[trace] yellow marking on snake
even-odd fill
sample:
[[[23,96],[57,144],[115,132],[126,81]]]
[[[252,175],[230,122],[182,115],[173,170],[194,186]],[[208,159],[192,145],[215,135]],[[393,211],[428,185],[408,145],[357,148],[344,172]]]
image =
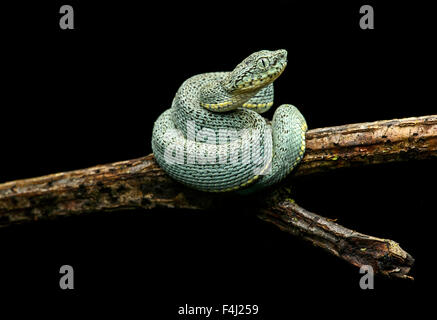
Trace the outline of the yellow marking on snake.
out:
[[[216,104],[212,104],[200,103],[201,105],[202,106],[208,109],[213,109],[215,110],[219,108],[227,106],[232,104],[232,101],[228,101],[224,102]]]
[[[243,107],[248,108],[258,108],[271,107],[273,104],[273,102],[268,102],[270,103],[265,104],[267,103],[257,104],[248,104],[250,103],[243,104]]]
[[[239,189],[248,185],[252,183],[258,179],[260,175],[264,175],[263,174],[268,168],[271,164],[272,159],[270,159],[270,160],[266,165],[261,171],[260,173],[247,181],[246,182],[236,186],[221,190],[214,190],[210,192],[227,192]]]

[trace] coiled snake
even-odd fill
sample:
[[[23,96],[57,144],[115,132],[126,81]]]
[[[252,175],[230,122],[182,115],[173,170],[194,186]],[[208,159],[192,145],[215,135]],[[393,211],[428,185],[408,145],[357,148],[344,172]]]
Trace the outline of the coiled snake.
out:
[[[188,186],[199,190],[211,192],[221,192],[239,190],[243,192],[250,192],[269,186],[282,180],[302,159],[305,148],[305,133],[308,128],[304,118],[296,107],[286,104],[279,106],[275,112],[271,123],[259,114],[270,109],[273,104],[273,82],[285,69],[287,62],[287,50],[267,51],[263,50],[252,54],[244,60],[231,72],[207,73],[193,76],[185,81],[178,90],[173,100],[171,108],[162,113],[154,124],[152,139],[152,148],[157,162],[172,178]]]

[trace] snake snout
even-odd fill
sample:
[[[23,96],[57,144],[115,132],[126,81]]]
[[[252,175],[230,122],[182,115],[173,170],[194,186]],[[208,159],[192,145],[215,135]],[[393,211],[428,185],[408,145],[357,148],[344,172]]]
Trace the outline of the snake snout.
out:
[[[276,52],[279,60],[285,60],[286,62],[287,58],[287,51],[284,49],[279,49],[281,50],[277,50]]]

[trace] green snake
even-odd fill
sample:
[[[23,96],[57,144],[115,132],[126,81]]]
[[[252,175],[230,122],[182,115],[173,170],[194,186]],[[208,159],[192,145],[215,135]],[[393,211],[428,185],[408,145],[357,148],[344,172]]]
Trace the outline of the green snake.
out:
[[[243,193],[256,191],[279,182],[301,161],[305,150],[305,134],[307,127],[305,119],[296,107],[286,104],[279,106],[275,112],[271,122],[259,114],[269,110],[273,104],[273,81],[277,79],[285,69],[287,62],[287,50],[270,51],[264,50],[254,53],[245,59],[231,72],[206,73],[193,76],[185,81],[178,90],[173,100],[171,108],[162,113],[155,122],[152,135],[152,147],[157,163],[174,179],[192,188],[209,192],[224,192],[237,190]]]

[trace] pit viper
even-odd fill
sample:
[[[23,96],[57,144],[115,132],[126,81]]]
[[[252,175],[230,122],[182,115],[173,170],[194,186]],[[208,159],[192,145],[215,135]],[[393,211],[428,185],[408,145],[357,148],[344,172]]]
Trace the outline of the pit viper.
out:
[[[283,104],[276,109],[271,122],[260,115],[272,107],[274,94],[273,83],[283,72],[287,64],[287,50],[262,50],[252,54],[245,59],[230,72],[214,72],[195,75],[185,81],[178,90],[169,109],[163,112],[154,123],[152,135],[152,149],[156,160],[160,167],[174,179],[192,188],[208,192],[223,192],[234,191],[251,193],[281,181],[302,159],[305,149],[305,134],[307,127],[305,119],[295,106],[288,104]]]

